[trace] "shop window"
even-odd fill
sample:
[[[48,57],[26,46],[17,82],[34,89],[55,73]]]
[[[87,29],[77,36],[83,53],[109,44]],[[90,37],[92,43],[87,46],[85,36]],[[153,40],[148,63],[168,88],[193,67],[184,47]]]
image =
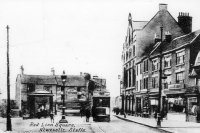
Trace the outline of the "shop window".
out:
[[[179,72],[181,73],[176,73],[176,83],[184,83],[185,72]]]
[[[197,98],[195,97],[190,97],[192,98],[188,98],[188,110],[189,108],[188,113],[189,115],[193,115],[196,116],[197,112]]]
[[[178,65],[179,64],[183,64],[184,62],[185,55],[185,51],[182,51],[176,54],[176,64]]]
[[[156,59],[152,61],[152,71],[158,70],[158,59]]]

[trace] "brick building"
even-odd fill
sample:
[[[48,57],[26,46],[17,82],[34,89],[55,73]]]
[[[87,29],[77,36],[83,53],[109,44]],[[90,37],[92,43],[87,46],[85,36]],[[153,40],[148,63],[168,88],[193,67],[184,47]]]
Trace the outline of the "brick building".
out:
[[[187,90],[192,88],[191,86],[198,85],[198,65],[194,65],[197,61],[195,63],[199,50],[199,31],[192,32],[192,17],[189,16],[189,13],[179,13],[178,22],[171,16],[167,9],[167,4],[159,4],[159,10],[153,18],[149,21],[133,21],[130,13],[128,19],[129,25],[125,42],[123,46],[122,58],[123,64],[123,84],[124,94],[121,94],[122,98],[122,108],[129,114],[134,114],[144,116],[145,113],[151,116],[157,107],[158,103],[159,73],[159,65],[160,51],[162,47],[162,62],[163,74],[167,78],[162,80],[162,97],[163,95],[162,104],[162,108],[167,111],[170,110],[182,112],[185,108],[186,112],[191,112],[192,108],[194,108],[194,101],[198,103],[196,98],[198,94],[186,95]],[[162,35],[161,32],[160,27],[163,27]],[[193,102],[191,105],[191,101]]]

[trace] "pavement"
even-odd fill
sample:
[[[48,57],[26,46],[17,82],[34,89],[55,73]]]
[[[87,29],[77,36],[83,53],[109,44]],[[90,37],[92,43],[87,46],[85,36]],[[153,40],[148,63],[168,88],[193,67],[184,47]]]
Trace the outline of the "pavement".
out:
[[[69,122],[67,124],[63,123],[64,124],[58,122],[61,120],[61,116],[62,116],[59,111],[58,113],[54,118],[54,122],[55,123],[51,122],[50,117],[44,118],[43,117],[39,119],[35,118],[23,120],[21,117],[15,118],[11,118],[12,126],[12,131],[9,133],[24,132],[28,132],[26,133],[33,132],[46,132],[48,131],[43,131],[44,127],[46,129],[54,129],[56,130],[51,132],[63,132],[63,131],[60,131],[61,127],[64,132],[71,132],[70,129],[70,128],[77,129],[84,129],[87,131],[91,130],[87,128],[91,127],[92,121],[91,117],[89,122],[86,122],[86,121],[85,117],[75,116],[66,116],[66,120]],[[5,132],[6,132],[6,123],[7,119],[5,118],[0,118],[0,133]]]
[[[177,120],[165,120],[165,118],[162,122],[161,120],[161,128],[157,127],[157,121],[153,118],[147,118],[139,117],[128,115],[127,114],[125,119],[124,116],[125,115],[113,115],[116,116],[118,118],[128,121],[132,122],[146,126],[153,128],[159,128],[159,130],[163,130],[163,132],[176,133],[199,133],[200,131],[200,123],[188,122],[181,121]]]

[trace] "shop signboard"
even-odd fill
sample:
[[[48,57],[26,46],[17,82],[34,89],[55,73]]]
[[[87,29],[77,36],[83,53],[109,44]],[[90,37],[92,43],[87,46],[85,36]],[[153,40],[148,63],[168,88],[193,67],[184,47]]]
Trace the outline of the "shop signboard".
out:
[[[77,90],[74,86],[74,88],[68,88],[66,89],[67,91],[66,95],[67,93],[67,99],[72,100],[73,99],[77,99]]]
[[[184,84],[169,84],[168,87],[169,90],[173,90],[182,89],[184,88]]]

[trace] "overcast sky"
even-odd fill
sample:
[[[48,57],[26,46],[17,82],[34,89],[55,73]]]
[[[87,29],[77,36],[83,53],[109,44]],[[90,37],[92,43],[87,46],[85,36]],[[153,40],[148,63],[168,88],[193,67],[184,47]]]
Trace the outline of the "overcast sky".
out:
[[[11,98],[15,98],[15,83],[17,75],[20,73],[20,66],[23,65],[25,74],[36,75],[47,75],[51,74],[51,68],[55,68],[55,75],[61,75],[63,70],[70,75],[78,75],[82,72],[87,72],[97,76],[107,79],[107,89],[111,90],[111,95],[115,96],[119,95],[119,83],[118,75],[122,75],[122,67],[121,58],[122,48],[127,31],[128,21],[128,14],[131,13],[133,20],[142,21],[148,21],[159,11],[159,3],[163,3],[168,4],[168,9],[171,14],[177,21],[178,12],[189,12],[193,19],[193,31],[200,29],[200,2],[197,0],[119,0],[71,0],[66,1],[62,0],[12,0],[0,1],[0,87],[2,94],[2,98],[6,98],[7,80],[6,50],[7,40],[6,26],[9,25],[10,29],[10,63],[11,85]]]

